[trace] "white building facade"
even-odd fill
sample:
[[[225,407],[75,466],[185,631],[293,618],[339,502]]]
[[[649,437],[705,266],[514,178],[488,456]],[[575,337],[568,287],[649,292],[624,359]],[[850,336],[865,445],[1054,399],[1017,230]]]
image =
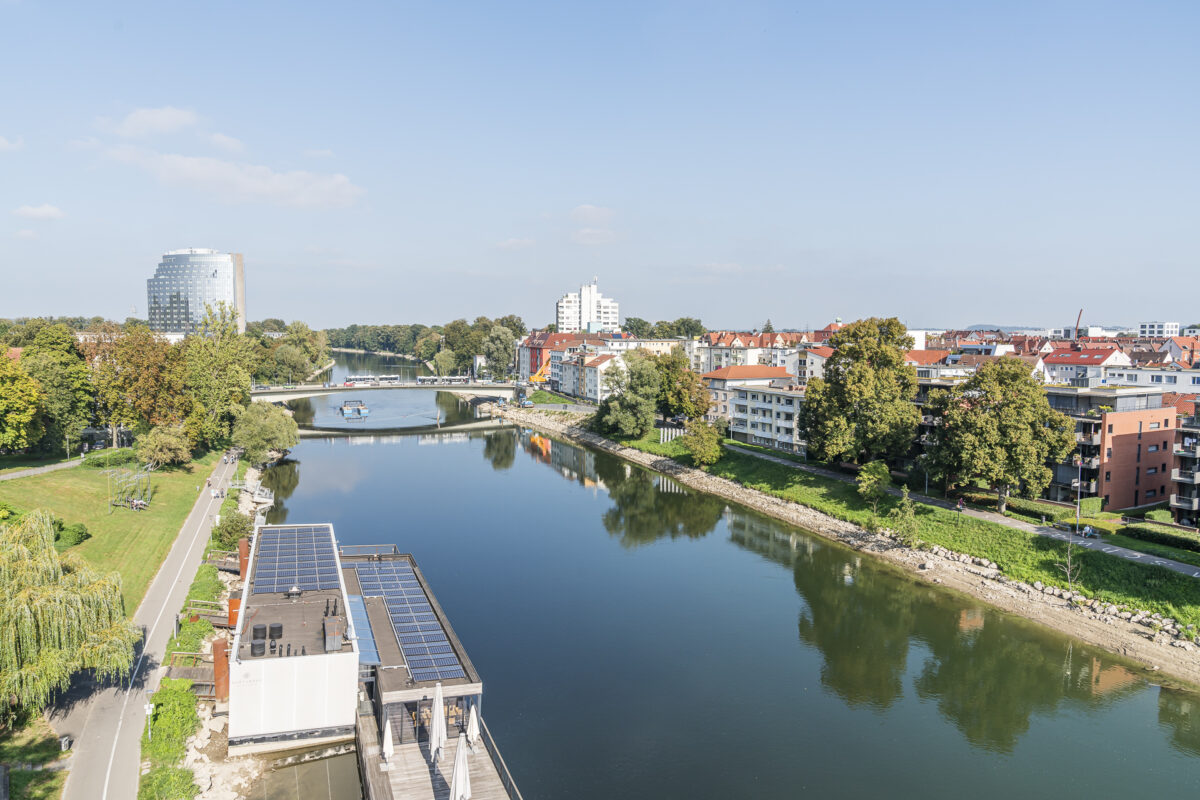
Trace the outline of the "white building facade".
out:
[[[619,306],[616,300],[604,297],[598,290],[598,281],[595,277],[591,283],[582,285],[578,292],[567,293],[556,304],[556,328],[558,333],[587,332],[614,332],[619,330]]]
[[[1180,322],[1164,322],[1154,321],[1152,322],[1143,322],[1139,323],[1139,336],[1143,338],[1156,338],[1178,336],[1180,333]]]

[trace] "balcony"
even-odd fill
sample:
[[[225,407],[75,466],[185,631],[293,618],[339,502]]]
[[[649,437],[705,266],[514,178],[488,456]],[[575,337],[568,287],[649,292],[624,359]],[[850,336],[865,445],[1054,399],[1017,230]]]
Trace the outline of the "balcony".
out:
[[[1200,459],[1200,441],[1193,441],[1191,445],[1183,444],[1176,444],[1174,450],[1174,455],[1181,457]]]
[[[1172,494],[1170,500],[1170,507],[1196,512],[1194,511],[1200,511],[1200,497],[1189,497],[1176,494]]]
[[[1200,432],[1200,415],[1195,416],[1185,417],[1179,419],[1179,428],[1186,430],[1191,430]]]
[[[1172,472],[1172,481],[1180,483],[1200,484],[1200,470],[1190,470],[1175,468]]]
[[[1093,456],[1081,459],[1082,467],[1086,469],[1098,469],[1100,465],[1100,456]]]
[[[1097,432],[1093,433],[1084,433],[1076,432],[1075,437],[1077,443],[1082,445],[1099,446],[1101,445],[1101,433]]]

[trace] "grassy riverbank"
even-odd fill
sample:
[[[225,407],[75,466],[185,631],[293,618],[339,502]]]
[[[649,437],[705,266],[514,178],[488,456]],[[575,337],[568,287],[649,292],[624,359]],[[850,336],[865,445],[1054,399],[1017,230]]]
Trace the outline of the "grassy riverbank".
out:
[[[114,507],[110,515],[108,503],[108,476],[101,470],[78,468],[0,482],[0,499],[23,511],[44,508],[68,523],[83,522],[92,536],[72,549],[101,570],[116,570],[121,576],[126,610],[130,615],[136,609],[198,496],[197,486],[202,487],[221,453],[212,452],[183,467],[155,472],[153,478],[154,496],[148,510],[138,512]]]
[[[918,537],[922,542],[993,561],[1011,578],[1030,583],[1037,581],[1058,586],[1067,585],[1059,563],[1065,559],[1066,543],[926,504],[917,504]],[[1200,581],[1157,567],[1129,562],[1100,552],[1077,548],[1072,559],[1081,566],[1076,588],[1089,596],[1113,603],[1156,612],[1183,622],[1200,624]],[[858,494],[854,485],[726,449],[718,462],[704,470],[755,490],[818,510],[832,517],[866,527],[872,523],[872,511]],[[656,430],[639,439],[618,440],[621,444],[693,466],[690,458],[676,442],[659,444]],[[879,513],[882,517],[898,501],[889,497],[880,503]]]

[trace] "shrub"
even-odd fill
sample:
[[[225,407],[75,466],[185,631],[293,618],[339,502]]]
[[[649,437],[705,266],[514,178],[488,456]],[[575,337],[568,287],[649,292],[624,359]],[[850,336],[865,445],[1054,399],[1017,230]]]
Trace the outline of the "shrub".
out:
[[[1170,523],[1174,521],[1171,512],[1165,509],[1154,509],[1149,511],[1145,514],[1145,518],[1151,522]]]
[[[15,522],[17,518],[19,518],[21,514],[16,508],[9,504],[4,502],[0,502],[0,522]]]
[[[1093,517],[1103,510],[1103,497],[1090,497],[1081,499],[1080,504],[1080,511],[1082,516]]]
[[[1011,497],[1007,499],[1007,510],[1012,513],[1037,519],[1044,515],[1048,522],[1061,521],[1074,518],[1075,508],[1062,506],[1033,499],[1015,497]],[[967,501],[977,505],[996,507],[996,497],[994,493],[967,492],[962,495]]]
[[[139,440],[137,447],[138,456],[142,462],[168,466],[186,463],[192,458],[188,437],[181,426],[157,426]]]
[[[166,653],[176,652],[193,653],[199,652],[205,639],[213,634],[215,630],[211,623],[206,619],[200,619],[194,622],[186,620],[180,623],[179,634],[168,642]]]
[[[90,453],[83,460],[84,468],[101,469],[106,469],[136,462],[137,456],[133,448],[119,448]]]
[[[1167,545],[1200,553],[1200,535],[1180,529],[1171,528],[1151,523],[1134,523],[1120,528],[1119,533],[1141,540]]]
[[[186,740],[195,732],[199,725],[195,696],[191,691],[191,680],[164,678],[152,697],[154,711],[151,720],[154,736],[149,738],[149,725],[142,737],[142,757],[155,765],[170,765],[181,761],[185,754]]]
[[[219,549],[228,550],[235,549],[240,538],[250,536],[254,527],[253,520],[248,516],[234,511],[226,514],[222,509],[220,524],[213,529],[211,540],[214,546]]]
[[[60,551],[74,546],[89,538],[90,534],[86,526],[82,523],[75,523],[67,526],[59,519],[54,519],[55,537],[55,547]]]

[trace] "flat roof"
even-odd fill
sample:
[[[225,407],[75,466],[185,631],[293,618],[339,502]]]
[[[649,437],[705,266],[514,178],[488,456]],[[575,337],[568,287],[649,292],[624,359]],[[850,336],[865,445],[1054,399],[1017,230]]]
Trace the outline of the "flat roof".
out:
[[[445,686],[480,683],[479,677],[412,556],[401,552],[393,546],[347,546],[340,549],[339,558],[348,593],[362,599],[352,601],[360,644],[369,636],[379,664],[377,678],[383,691],[397,691],[430,686],[440,682]],[[366,631],[359,623],[360,613],[369,623]]]
[[[352,628],[338,565],[333,527],[329,524],[313,525],[271,525],[258,527],[252,539],[247,581],[239,614],[235,656],[240,660],[324,655],[328,653],[353,651]],[[266,626],[268,637],[264,656],[252,656],[253,629],[256,624]],[[338,650],[326,650],[326,621],[331,631],[342,633]],[[269,639],[271,623],[282,625],[282,635],[276,640]]]

